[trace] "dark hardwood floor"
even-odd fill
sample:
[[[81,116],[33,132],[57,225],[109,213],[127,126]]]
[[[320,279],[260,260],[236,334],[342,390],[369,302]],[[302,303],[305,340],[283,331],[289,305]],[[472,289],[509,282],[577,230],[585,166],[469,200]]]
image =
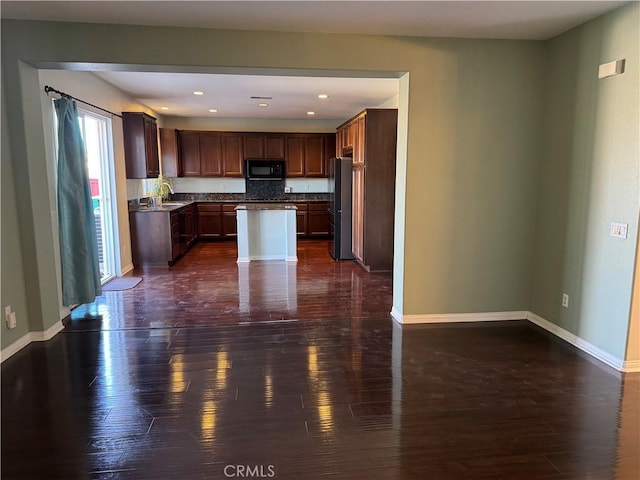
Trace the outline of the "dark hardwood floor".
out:
[[[199,244],[172,268],[134,271],[144,281],[133,290],[105,293],[96,303],[76,309],[64,331],[46,343],[33,343],[2,364],[2,479],[212,479],[239,478],[318,479],[638,479],[640,442],[640,375],[621,375],[525,321],[400,327],[390,320],[391,276],[367,274],[350,262],[335,263],[326,255],[326,241],[301,242],[297,267],[268,262],[237,268],[234,244]]]

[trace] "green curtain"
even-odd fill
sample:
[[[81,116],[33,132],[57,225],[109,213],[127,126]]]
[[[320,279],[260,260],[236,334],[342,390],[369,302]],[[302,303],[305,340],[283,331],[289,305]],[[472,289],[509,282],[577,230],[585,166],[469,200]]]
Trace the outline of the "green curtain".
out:
[[[62,271],[62,287],[63,305],[90,303],[101,293],[100,275],[95,224],[85,150],[80,130],[76,102],[64,97],[54,101],[58,120],[58,151],[57,188],[59,231]]]

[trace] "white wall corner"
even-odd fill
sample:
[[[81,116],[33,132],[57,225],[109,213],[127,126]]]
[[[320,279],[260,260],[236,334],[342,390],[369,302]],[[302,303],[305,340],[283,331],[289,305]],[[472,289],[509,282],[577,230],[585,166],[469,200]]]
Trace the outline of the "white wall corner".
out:
[[[395,321],[401,324],[403,323],[403,316],[400,310],[394,305],[391,310],[390,314]]]
[[[549,332],[571,344],[595,358],[615,369],[619,371],[640,371],[640,362],[625,362],[611,354],[555,324],[532,312],[528,312],[527,319],[531,322]],[[638,368],[638,370],[625,370],[625,368]],[[630,364],[628,367],[626,363]]]
[[[129,263],[129,264],[121,268],[121,276],[123,276],[130,272],[134,269],[134,265],[131,263]]]

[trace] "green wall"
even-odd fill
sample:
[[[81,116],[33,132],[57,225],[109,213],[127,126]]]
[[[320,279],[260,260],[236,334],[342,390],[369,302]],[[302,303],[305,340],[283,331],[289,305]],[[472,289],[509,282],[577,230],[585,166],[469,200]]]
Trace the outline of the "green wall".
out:
[[[1,143],[1,213],[2,218],[1,235],[1,268],[0,305],[2,305],[2,322],[0,326],[0,340],[3,349],[29,332],[27,305],[27,297],[24,280],[22,254],[17,213],[17,208],[11,158],[10,137],[7,130],[8,122],[5,98],[2,94],[1,110],[2,134]],[[16,329],[8,330],[4,321],[4,308],[8,304],[16,313]]]
[[[638,224],[640,145],[639,50],[639,7],[636,3],[599,18],[547,42],[544,148],[541,163],[532,302],[532,311],[621,359],[625,358]],[[597,78],[598,64],[626,58],[626,69],[623,75],[601,80]],[[609,222],[629,223],[629,239],[623,240],[609,236]],[[561,308],[562,293],[570,294],[570,308]]]
[[[637,159],[637,133],[619,133],[611,108],[630,99],[621,92],[638,92],[628,83],[639,80],[632,52],[626,53],[629,63],[624,85],[607,92],[593,81],[578,82],[572,63],[592,54],[592,49],[580,45],[597,44],[597,25],[602,25],[601,39],[609,39],[600,55],[613,54],[632,28],[611,25],[638,23],[636,5],[549,42],[337,35],[14,21],[2,22],[3,91],[14,114],[8,120],[17,189],[17,216],[28,220],[19,226],[25,261],[25,281],[41,286],[55,280],[50,244],[52,236],[47,196],[40,193],[47,181],[39,171],[44,160],[41,109],[28,99],[39,96],[36,68],[93,68],[110,64],[139,70],[310,74],[402,77],[399,100],[400,107],[397,197],[397,241],[394,274],[394,309],[405,314],[533,310],[618,356],[624,320],[620,320],[612,341],[600,338],[608,329],[599,288],[609,293],[612,278],[606,266],[609,250],[596,242],[596,225],[590,222],[585,241],[580,239],[580,224],[573,211],[604,219],[625,221],[630,206],[615,212],[606,187],[610,181],[622,179],[624,200],[633,197],[631,162],[618,171],[604,160],[612,155]],[[585,319],[573,311],[571,318],[563,318],[555,307],[559,293],[578,278],[582,278]],[[28,305],[35,304],[33,325],[50,326],[57,318],[57,303],[41,288],[27,294]],[[588,199],[595,195],[601,209],[591,210],[580,185],[589,185]],[[624,119],[637,119],[637,110],[623,104]],[[595,117],[589,115],[593,108],[600,108],[596,127],[588,127]],[[590,173],[575,166],[591,157]],[[632,140],[628,151],[619,151],[622,138]],[[629,221],[633,237],[637,228],[637,216]],[[577,258],[595,259],[582,262],[584,273],[576,267]],[[626,289],[626,277],[614,284]],[[624,246],[623,260],[633,256]],[[623,316],[624,307],[618,308],[616,318]],[[580,296],[571,288],[572,302]]]

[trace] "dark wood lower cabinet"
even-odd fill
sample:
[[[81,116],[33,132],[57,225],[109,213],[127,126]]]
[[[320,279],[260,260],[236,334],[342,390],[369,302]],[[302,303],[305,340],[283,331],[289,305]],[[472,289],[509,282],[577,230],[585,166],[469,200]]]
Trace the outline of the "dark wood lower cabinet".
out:
[[[237,228],[236,203],[203,203],[189,205],[175,211],[130,211],[130,222],[133,264],[137,267],[171,265],[187,252],[197,240],[233,240],[237,238]],[[297,238],[313,238],[330,236],[329,219],[326,202],[295,203],[297,209]]]
[[[323,202],[324,203],[310,203],[308,206],[308,214],[307,237],[325,237],[330,235],[329,226],[329,221],[328,204]]]
[[[237,204],[223,204],[222,207],[222,223],[223,237],[228,239],[237,237],[237,221],[236,210]]]
[[[197,238],[196,208],[193,204],[180,209],[172,211],[129,211],[133,263],[135,267],[148,266],[165,266],[173,264],[179,257],[188,251]]]
[[[219,239],[223,237],[221,204],[198,204],[197,210],[198,212],[198,237],[202,239]]]

